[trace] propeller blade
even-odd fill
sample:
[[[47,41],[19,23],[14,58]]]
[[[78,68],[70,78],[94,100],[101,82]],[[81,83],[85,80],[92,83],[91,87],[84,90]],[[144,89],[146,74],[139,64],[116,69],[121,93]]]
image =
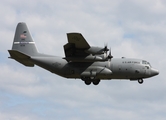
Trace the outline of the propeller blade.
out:
[[[108,66],[110,69],[111,65],[111,59],[109,59],[108,62]]]
[[[108,59],[112,59],[113,57],[111,54],[111,49],[110,47],[108,58],[107,56]]]
[[[108,58],[107,57],[107,53],[104,53],[104,59]]]
[[[105,59],[109,56],[107,54],[109,53],[106,51],[110,51],[109,50],[107,46],[107,44],[105,44],[103,50],[104,55],[104,59]]]
[[[112,66],[111,65],[111,60],[113,57],[111,53],[111,49],[110,47],[109,53],[107,57],[108,61],[108,67]]]
[[[107,44],[105,44],[103,51],[106,52],[109,50],[107,46]]]

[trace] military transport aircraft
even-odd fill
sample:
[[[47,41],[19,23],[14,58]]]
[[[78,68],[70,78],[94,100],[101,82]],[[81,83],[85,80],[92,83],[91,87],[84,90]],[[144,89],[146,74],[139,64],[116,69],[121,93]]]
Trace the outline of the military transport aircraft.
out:
[[[26,24],[20,21],[17,26],[13,43],[12,50],[8,50],[10,57],[8,57],[14,59],[24,65],[30,67],[37,65],[51,72],[63,77],[67,78],[82,79],[86,85],[90,85],[92,82],[95,86],[99,84],[100,80],[122,79],[137,80],[141,84],[143,83],[143,79],[151,77],[159,74],[159,71],[153,68],[152,67],[149,62],[139,59],[123,58],[114,58],[111,54],[111,50],[108,49],[107,46],[103,47],[94,47],[89,45],[83,36],[79,33],[67,33],[68,43],[63,46],[64,47],[65,57],[60,57],[49,55],[39,53],[31,36]]]

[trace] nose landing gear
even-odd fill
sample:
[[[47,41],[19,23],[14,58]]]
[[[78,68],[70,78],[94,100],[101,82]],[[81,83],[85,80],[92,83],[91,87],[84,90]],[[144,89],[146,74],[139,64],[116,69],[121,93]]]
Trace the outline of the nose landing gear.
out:
[[[138,79],[138,83],[141,84],[143,83],[143,79]]]

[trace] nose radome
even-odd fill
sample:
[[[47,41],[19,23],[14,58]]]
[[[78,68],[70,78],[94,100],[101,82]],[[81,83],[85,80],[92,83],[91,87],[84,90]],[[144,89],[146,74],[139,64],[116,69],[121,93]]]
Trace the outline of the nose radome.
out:
[[[159,74],[159,71],[157,69],[151,68],[151,75],[154,76]]]

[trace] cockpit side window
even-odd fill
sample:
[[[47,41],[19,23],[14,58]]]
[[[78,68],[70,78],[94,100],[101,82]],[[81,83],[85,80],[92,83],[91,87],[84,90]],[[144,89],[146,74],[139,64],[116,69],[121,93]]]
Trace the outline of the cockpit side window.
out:
[[[151,67],[150,63],[148,62],[147,62],[150,67]]]
[[[142,64],[146,65],[150,65],[148,66],[151,67],[150,63],[144,60],[143,59]]]

